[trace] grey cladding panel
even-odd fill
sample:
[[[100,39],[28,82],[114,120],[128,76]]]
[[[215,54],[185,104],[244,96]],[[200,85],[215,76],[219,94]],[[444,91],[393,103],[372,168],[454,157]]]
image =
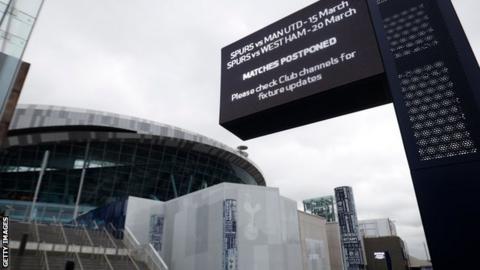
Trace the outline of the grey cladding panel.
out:
[[[183,146],[191,142],[204,152],[226,156],[233,156],[245,161],[247,165],[245,169],[259,172],[254,163],[240,155],[236,150],[210,138],[172,126],[138,118],[105,112],[65,107],[37,105],[18,105],[9,130],[29,129],[34,128],[68,126],[96,126],[122,129],[132,131],[132,134],[122,133],[117,133],[114,137],[122,139],[138,139],[139,135],[147,135],[160,137],[162,141],[169,145],[176,146],[180,145]],[[91,132],[88,138],[95,138],[98,132]],[[75,133],[74,138],[81,140],[81,136]],[[263,176],[259,183],[264,184]],[[261,175],[261,173],[256,173],[256,175]],[[248,167],[256,167],[252,169]]]

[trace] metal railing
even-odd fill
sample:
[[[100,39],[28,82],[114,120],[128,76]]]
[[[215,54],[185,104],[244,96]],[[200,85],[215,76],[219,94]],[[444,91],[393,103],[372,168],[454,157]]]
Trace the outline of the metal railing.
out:
[[[57,223],[60,228],[64,241],[65,245],[65,250],[64,252],[66,256],[69,252],[69,242],[63,223],[59,222]],[[83,263],[77,251],[73,252],[78,264],[80,268],[80,270],[84,270]],[[54,221],[57,222],[56,218],[54,216]],[[82,245],[80,245],[80,252],[82,248]]]
[[[128,252],[126,255],[130,261],[131,261],[134,266],[136,270],[140,270],[140,268],[133,258],[131,256]]]
[[[40,243],[40,236],[37,222],[35,221],[34,220],[31,224],[34,228],[35,237],[37,241],[37,251],[40,252],[41,256],[41,261],[40,265],[42,265],[42,269],[50,270],[49,261],[48,263],[48,258],[47,254],[45,250],[41,250],[40,248],[45,242]]]
[[[108,265],[110,270],[114,270],[114,269],[109,259],[108,258],[107,254],[104,253],[103,255],[106,262],[107,262],[107,266]]]
[[[76,252],[74,253],[76,258],[78,262],[78,264],[80,268],[80,270],[84,270],[83,264],[79,255],[78,252]]]
[[[103,230],[112,245],[115,249],[119,249],[118,248],[114,241],[110,235],[110,234],[106,228],[104,227],[103,226]]]
[[[59,223],[55,217],[53,217],[54,224],[55,224],[60,227],[60,238],[63,239],[63,243],[65,244],[65,254],[67,254],[68,250],[68,241],[67,234],[65,232],[65,228],[64,230],[63,225],[60,221]]]
[[[28,241],[26,250],[37,251],[37,255],[41,255],[42,251],[53,252],[78,253],[89,254],[96,254],[101,255],[105,254],[110,255],[126,255],[118,253],[117,249],[120,249],[113,239],[107,234],[107,236],[102,236],[111,241],[113,247],[108,248],[94,244],[92,237],[88,231],[83,225],[79,225],[78,230],[83,233],[89,244],[85,245],[77,244],[69,241],[67,234],[63,225],[51,225],[54,226],[58,226],[58,237],[61,239],[54,239],[50,242],[40,238],[41,234],[40,235],[39,225],[35,222],[31,222],[29,226],[30,235],[34,235],[32,239]],[[18,248],[20,245],[20,241],[16,240],[11,240],[11,246]],[[99,233],[108,233],[103,230],[99,230]],[[87,250],[88,246],[91,251]],[[98,252],[101,248],[102,252]],[[60,240],[60,243],[56,242]]]
[[[46,270],[50,270],[50,265],[49,265],[47,252],[44,250],[42,251],[45,264],[45,268]]]
[[[55,223],[60,227],[60,231],[63,239],[66,246],[68,246],[68,239],[62,223],[61,222],[57,222],[56,218],[54,216],[54,223]]]
[[[151,262],[157,267],[159,267],[159,269],[166,270],[168,270],[168,267],[160,255],[155,249],[152,245],[153,244],[149,243],[145,251],[148,258],[152,258]]]
[[[88,232],[88,231],[85,226],[85,225],[82,224],[81,226],[84,232],[85,233],[88,240],[91,246],[94,246],[93,241],[91,237]]]
[[[139,261],[145,263],[148,268],[152,270],[168,270],[168,267],[160,255],[151,244],[141,245],[132,233],[130,229],[127,228],[123,231],[125,247],[115,241],[105,227],[98,230],[99,233],[107,233],[101,237],[108,238],[115,250],[101,247],[95,245],[89,232],[84,225],[77,225],[78,231],[84,233],[90,246],[84,244],[78,245],[68,239],[68,233],[74,233],[74,231],[67,232],[66,227],[61,224],[52,224],[51,230],[59,230],[55,235],[48,231],[45,232],[52,237],[43,239],[40,233],[44,231],[44,228],[39,228],[39,224],[35,221],[30,223],[30,231],[33,235],[32,240],[27,243],[27,249],[35,252],[39,259],[42,270],[50,270],[51,266],[49,260],[49,252],[63,252],[67,257],[67,254],[72,254],[77,262],[80,270],[84,270],[81,254],[90,254],[100,259],[109,270],[114,270],[113,261],[107,255],[119,255],[129,262],[132,270],[141,270],[140,266],[137,262]],[[19,247],[20,241],[11,241],[12,246]]]
[[[131,263],[132,263],[135,268],[135,270],[140,270],[140,268],[135,261],[131,256],[129,252],[127,252],[126,255]],[[112,244],[117,250],[117,253],[118,255],[120,250],[119,250],[118,246],[111,237],[109,233],[108,232],[104,226],[105,233],[106,232],[108,236],[109,234],[109,238]],[[109,225],[112,230],[112,232],[115,232],[116,235],[118,232],[117,228],[115,228],[115,227],[112,223],[108,223],[108,227]]]
[[[146,263],[149,269],[156,270],[168,270],[169,268],[160,255],[154,248],[150,243],[145,245],[141,245],[129,228],[125,225],[124,237],[124,241],[127,247],[128,248],[133,251],[133,256]]]
[[[38,243],[39,241],[40,243],[40,238],[39,234],[38,225],[36,221],[35,220],[32,224],[34,228],[35,237]]]

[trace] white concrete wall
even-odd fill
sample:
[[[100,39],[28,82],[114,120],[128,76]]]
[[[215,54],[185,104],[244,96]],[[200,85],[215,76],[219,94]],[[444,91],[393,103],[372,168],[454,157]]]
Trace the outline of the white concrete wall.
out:
[[[330,262],[328,242],[326,228],[326,219],[322,217],[312,215],[299,211],[298,213],[299,219],[300,237],[302,252],[303,270],[330,270]]]
[[[331,223],[327,223],[326,226],[327,238],[328,240],[329,254],[331,270],[344,270],[343,259],[341,242],[340,231],[339,226],[337,222],[333,222]]]
[[[129,196],[128,200],[127,211],[125,223],[125,226],[129,228],[140,243],[140,244],[144,244],[149,243],[150,237],[150,219],[152,215],[164,215],[164,202],[141,198]]]
[[[236,238],[237,250],[232,258],[236,258],[236,267],[231,270],[301,270],[301,256],[296,202],[280,196],[278,189],[246,185],[230,184],[224,183],[169,201],[165,203],[165,227],[163,256],[171,270],[196,270],[200,269],[217,270],[223,270],[224,254],[224,237],[223,226],[224,200],[235,200],[237,209],[236,216],[237,223]]]

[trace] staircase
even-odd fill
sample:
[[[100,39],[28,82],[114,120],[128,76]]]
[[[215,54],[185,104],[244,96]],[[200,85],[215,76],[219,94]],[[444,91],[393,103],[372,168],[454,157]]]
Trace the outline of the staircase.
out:
[[[60,224],[42,224],[14,222],[12,220],[10,240],[17,243],[17,245],[12,245],[10,261],[12,270],[64,270],[67,261],[73,261],[75,264],[75,270],[158,270],[153,268],[149,269],[146,264],[134,259],[130,256],[130,252],[122,241],[113,237],[104,229],[87,229],[81,226],[76,226],[66,227]],[[19,255],[18,246],[24,233],[29,233],[27,248],[23,255]]]
[[[74,253],[47,252],[47,256],[50,270],[63,270],[65,269],[65,265],[67,261],[73,261],[75,264],[75,269],[81,269],[79,266],[79,262]],[[89,268],[92,269],[103,269],[107,270],[107,268],[102,268],[96,267],[98,268]]]
[[[127,270],[136,269],[135,264],[137,265],[140,270],[148,270],[148,268],[145,264],[141,263],[137,262],[139,261],[125,259],[125,256],[119,256],[107,255],[108,258],[111,264],[115,270]]]
[[[25,253],[21,256],[18,255],[18,250],[12,249],[9,251],[11,252],[10,263],[10,269],[15,270],[25,270],[30,269],[34,270],[39,269],[45,269],[41,267],[42,265],[42,258],[40,252],[36,251],[25,251]]]

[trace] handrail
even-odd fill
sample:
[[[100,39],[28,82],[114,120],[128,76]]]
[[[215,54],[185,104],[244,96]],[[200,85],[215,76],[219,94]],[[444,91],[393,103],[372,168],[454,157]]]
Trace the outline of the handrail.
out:
[[[41,270],[45,270],[46,266],[45,265],[45,257],[43,256],[43,252],[39,250],[39,248],[37,245],[37,251],[36,249],[37,253],[41,254],[40,255],[40,261],[39,265],[41,268]]]
[[[111,270],[115,270],[112,265],[109,259],[108,258],[107,254],[105,253],[103,254],[106,261],[110,269]]]
[[[87,239],[88,239],[91,246],[94,246],[93,242],[85,226],[85,225],[82,224],[83,231],[84,231],[87,237]]]
[[[155,249],[151,243],[149,243],[148,246],[151,254],[156,257],[156,259],[160,261],[161,265],[164,269],[168,269],[168,267],[162,258],[159,254]]]
[[[78,263],[80,267],[80,270],[84,270],[83,263],[82,264],[81,259],[78,253],[79,252],[74,252],[75,255],[77,259]]]
[[[107,231],[105,227],[103,227],[103,230],[107,236],[107,237],[110,241],[115,249],[117,249],[117,246],[114,242],[108,231]]]
[[[100,225],[99,227],[95,220],[92,220],[92,221],[95,226],[94,231],[96,231],[97,235],[98,233],[99,235],[98,230],[100,230]],[[101,243],[100,246],[101,248],[105,248],[104,251],[105,253],[106,247],[103,247],[103,243]]]
[[[138,253],[145,263],[150,266],[153,264],[157,269],[161,269],[168,270],[169,268],[160,255],[150,243],[145,245],[141,245],[129,228],[125,225],[125,230],[124,239],[126,239],[128,244],[134,247],[129,247]]]
[[[92,220],[93,224],[95,225],[95,229],[99,229],[99,227],[95,220]]]
[[[57,222],[57,220],[55,216],[52,216],[53,222],[54,223],[50,224],[50,225],[54,224],[52,225],[57,226],[60,224]],[[57,238],[60,238],[57,240],[61,240],[62,236],[61,235]],[[57,230],[54,231],[57,232]]]
[[[40,238],[39,234],[38,225],[36,221],[33,222],[34,230],[34,231],[36,235],[37,242],[40,242]]]
[[[47,253],[44,249],[43,252],[43,254],[45,262],[46,270],[50,270],[50,266],[49,265]]]
[[[140,270],[140,268],[135,261],[128,252],[127,255],[127,256],[134,266],[136,270]]]
[[[29,241],[29,243],[34,244],[32,248],[30,245],[27,249],[27,250],[36,251],[37,255],[41,255],[42,250],[48,252],[46,253],[53,252],[58,252],[55,248],[55,247],[58,243],[45,242],[45,241],[40,243],[38,242],[33,242]],[[83,254],[101,255],[104,253],[110,255],[116,255],[114,254],[109,254],[108,250],[102,246],[85,246],[83,247],[88,247],[92,250],[85,250],[81,251],[69,250],[65,252],[69,254],[77,252],[79,252],[80,254],[85,253]],[[20,241],[18,240],[11,240],[12,246],[13,246],[17,247],[14,249],[18,249],[20,245]],[[102,252],[98,252],[92,249],[99,247],[103,248]],[[129,254],[127,253],[123,254],[116,254],[122,256]],[[133,251],[133,250],[126,248],[127,252],[129,250]]]
[[[37,247],[37,252],[40,250],[38,250],[40,247],[40,238],[39,234],[38,225],[35,219],[32,224],[33,224],[38,244]],[[45,264],[46,270],[50,270],[49,261],[48,263],[48,258],[47,254],[45,250],[41,250],[43,251],[39,251],[42,253]],[[41,242],[44,243],[45,243],[45,241]]]
[[[32,222],[31,220],[30,223],[29,234],[31,230],[34,232],[32,232],[35,238],[37,243],[37,247],[36,254],[41,254],[40,250],[39,252],[40,239],[37,225],[35,220]]]
[[[115,229],[115,226],[110,222],[109,224],[108,222],[108,227],[109,225],[112,230],[112,234],[114,234],[115,239],[116,237],[117,231],[118,231],[116,227]]]
[[[129,228],[130,227],[125,226],[125,230],[129,236],[133,240],[136,247],[134,248],[140,248],[141,246],[139,242],[135,236],[134,235]]]
[[[149,269],[164,270],[168,270],[168,267],[160,255],[151,244],[141,245],[138,240],[133,234],[129,228],[125,227],[126,234],[124,235],[128,242],[127,250],[134,251],[133,256],[137,256],[151,268]],[[55,244],[53,243],[40,242],[40,237],[38,223],[34,220],[30,225],[32,226],[37,240],[37,244],[36,251],[39,252],[42,259],[41,264],[45,270],[50,270],[48,255],[48,252],[55,251]],[[67,248],[65,252],[73,253],[78,263],[80,270],[85,270],[80,256],[78,251],[69,251],[68,248],[69,242],[63,224],[59,224],[63,238],[64,238]],[[130,252],[124,254],[133,265],[132,269],[139,270],[141,269]],[[99,255],[104,257],[105,261],[108,265],[109,270],[114,270],[112,263],[108,256],[106,248]],[[94,247],[92,239],[83,223],[80,227],[84,230],[86,236],[92,247]],[[118,246],[114,241],[112,237],[108,232],[104,226],[103,229],[106,234],[107,232],[107,236],[117,250],[118,252]]]
[[[64,241],[67,246],[69,245],[67,236],[62,223],[59,223],[60,228],[62,235],[64,239]]]

